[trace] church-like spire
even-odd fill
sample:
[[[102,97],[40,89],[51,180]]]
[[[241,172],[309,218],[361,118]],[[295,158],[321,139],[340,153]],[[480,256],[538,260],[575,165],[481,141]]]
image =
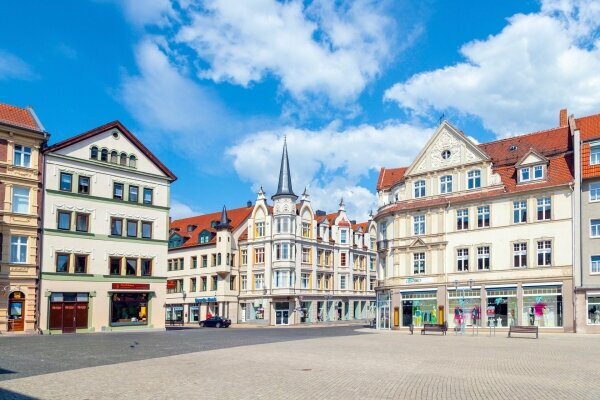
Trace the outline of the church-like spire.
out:
[[[284,143],[279,176],[278,186],[277,191],[272,197],[272,199],[281,196],[289,196],[294,197],[294,201],[297,197],[294,193],[292,187],[291,175],[288,156],[286,139],[284,136]]]
[[[340,200],[338,212],[345,211],[345,205],[344,200],[342,197]]]
[[[220,220],[216,228],[218,230],[228,229],[232,226],[230,226],[230,221],[227,214],[226,206],[224,204],[222,211]]]

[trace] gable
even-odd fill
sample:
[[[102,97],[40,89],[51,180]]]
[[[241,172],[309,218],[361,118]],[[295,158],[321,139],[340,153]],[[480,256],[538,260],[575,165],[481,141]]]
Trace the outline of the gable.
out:
[[[547,163],[548,160],[544,156],[532,149],[524,156],[516,165],[516,167],[518,167],[537,164],[543,163]]]
[[[460,165],[486,161],[489,161],[489,157],[484,153],[470,140],[448,123],[444,121],[406,172],[405,176],[421,174],[431,171],[441,170]],[[444,152],[449,156],[444,158]]]

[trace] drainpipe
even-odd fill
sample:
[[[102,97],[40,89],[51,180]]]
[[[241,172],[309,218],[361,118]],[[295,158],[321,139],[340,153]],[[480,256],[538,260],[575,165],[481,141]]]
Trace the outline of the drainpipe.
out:
[[[43,253],[43,241],[44,237],[43,230],[43,224],[45,205],[45,157],[44,152],[46,148],[49,135],[45,131],[44,133],[45,138],[40,147],[39,154],[38,169],[40,172],[41,178],[40,176],[41,195],[37,197],[39,202],[38,207],[38,215],[39,219],[38,226],[38,247],[36,265],[37,263],[39,269],[37,272],[37,285],[36,310],[36,316],[34,328],[40,335],[42,332],[40,325],[42,297],[45,295],[41,291],[41,280]]]
[[[571,188],[573,192],[572,199],[572,208],[573,212],[572,219],[572,229],[573,251],[572,259],[573,265],[573,294],[572,298],[573,314],[573,331],[577,333],[576,315],[577,317],[577,307],[576,298],[577,288],[583,286],[583,266],[581,260],[582,249],[581,230],[581,185],[582,181],[581,160],[581,148],[580,131],[575,124],[574,118],[571,116],[569,119],[569,127],[573,129],[574,165],[575,176],[574,177],[574,184]]]

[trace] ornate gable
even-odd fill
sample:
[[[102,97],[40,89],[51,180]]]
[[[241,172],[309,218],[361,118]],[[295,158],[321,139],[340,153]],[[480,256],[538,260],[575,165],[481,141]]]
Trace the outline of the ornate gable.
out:
[[[441,170],[460,165],[474,163],[482,161],[489,161],[489,157],[483,152],[470,140],[462,133],[453,127],[446,121],[444,121],[406,172],[405,176],[420,174],[432,171]]]

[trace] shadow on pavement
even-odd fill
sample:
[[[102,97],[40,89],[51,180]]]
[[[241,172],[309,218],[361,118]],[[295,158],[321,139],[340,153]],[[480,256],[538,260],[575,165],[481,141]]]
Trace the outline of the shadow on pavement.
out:
[[[37,399],[37,398],[25,395],[5,389],[0,388],[0,399],[5,400],[33,400]]]

